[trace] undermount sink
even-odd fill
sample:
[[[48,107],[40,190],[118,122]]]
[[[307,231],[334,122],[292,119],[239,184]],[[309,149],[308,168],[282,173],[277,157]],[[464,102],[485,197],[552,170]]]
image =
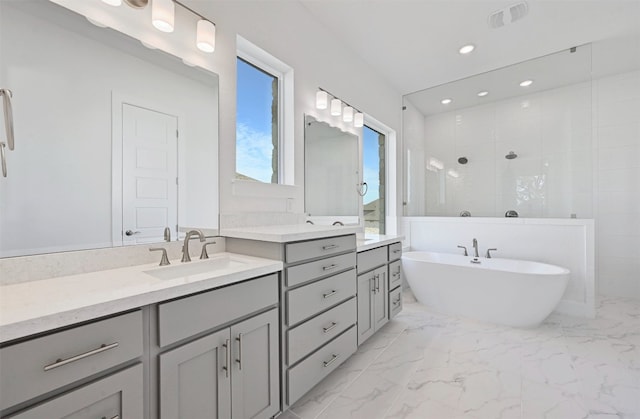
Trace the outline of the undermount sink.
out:
[[[183,263],[177,265],[165,267],[161,267],[143,272],[158,279],[164,280],[173,279],[195,275],[210,273],[214,274],[218,271],[232,269],[245,265],[247,262],[227,256],[221,256],[219,257],[211,257],[210,259]]]

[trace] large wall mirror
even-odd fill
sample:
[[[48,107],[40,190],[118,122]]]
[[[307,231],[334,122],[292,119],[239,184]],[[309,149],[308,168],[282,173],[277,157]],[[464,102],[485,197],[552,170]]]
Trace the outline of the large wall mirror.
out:
[[[360,193],[362,189],[360,165],[359,138],[355,133],[345,131],[318,120],[312,116],[305,115],[305,211],[311,221],[317,224],[332,224],[338,221],[344,224],[358,224],[362,201]]]
[[[111,29],[97,26],[81,15],[48,1],[1,1],[0,6],[0,88],[11,89],[15,136],[15,150],[6,152],[7,178],[0,178],[0,257],[5,257],[163,241],[165,228],[169,227],[172,241],[186,228],[204,228],[212,235],[218,232],[218,76],[200,67],[188,66],[182,59],[145,46],[138,40]],[[4,133],[4,127],[0,121],[0,132]]]

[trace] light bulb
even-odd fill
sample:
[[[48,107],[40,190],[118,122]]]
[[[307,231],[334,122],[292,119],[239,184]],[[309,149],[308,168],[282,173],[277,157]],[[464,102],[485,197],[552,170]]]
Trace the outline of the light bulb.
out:
[[[526,87],[530,86],[533,82],[533,80],[526,80],[522,81],[519,85],[522,87]]]
[[[152,25],[162,32],[173,32],[174,28],[175,10],[175,5],[173,0],[153,0],[152,5]]]
[[[359,112],[354,115],[354,127],[363,127],[364,123],[364,117],[363,113]]]
[[[105,3],[111,6],[119,6],[122,4],[122,0],[101,0]]]
[[[490,93],[487,91],[481,91],[477,93],[477,96],[482,97],[486,96]]]
[[[452,99],[448,98],[446,98],[442,100],[441,99],[441,103],[445,105],[447,105],[451,103],[452,101]]]
[[[203,19],[198,21],[197,26],[197,37],[196,42],[198,49],[205,52],[210,53],[214,52],[215,48],[215,38],[216,32],[215,25],[211,22],[207,20]]]
[[[343,121],[345,122],[349,122],[353,121],[354,115],[354,110],[352,107],[348,106],[343,109]]]
[[[342,102],[338,99],[332,99],[331,102],[331,115],[334,116],[338,116],[341,114],[342,108]]]
[[[316,93],[316,108],[319,109],[326,109],[328,105],[328,96],[327,92],[321,90]]]
[[[459,53],[462,54],[468,54],[472,52],[475,48],[476,47],[472,44],[468,44],[463,46],[459,49]]]

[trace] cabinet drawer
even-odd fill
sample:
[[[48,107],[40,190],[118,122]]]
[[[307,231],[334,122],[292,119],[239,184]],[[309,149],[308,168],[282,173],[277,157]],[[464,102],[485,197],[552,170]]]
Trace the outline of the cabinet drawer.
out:
[[[388,260],[391,261],[399,259],[402,255],[402,244],[403,243],[399,242],[398,243],[394,243],[389,245],[388,247],[389,251]]]
[[[357,350],[357,342],[356,329],[353,327],[343,334],[294,367],[288,370],[288,402],[290,406],[320,381],[335,369]]]
[[[389,308],[390,306],[389,315],[390,319],[394,317],[402,311],[402,287],[398,287],[389,293]]]
[[[332,257],[291,267],[287,268],[286,282],[289,287],[321,277],[336,272],[355,267],[356,261],[356,254],[353,252],[351,253]]]
[[[303,242],[289,243],[285,244],[285,262],[292,263],[314,258],[332,255],[349,251],[356,250],[356,244],[355,235],[347,235],[322,239],[312,240]]]
[[[159,324],[159,345],[162,347],[231,321],[264,308],[278,303],[278,277],[276,273],[268,276],[250,280],[237,284],[203,293],[160,304],[158,308]]]
[[[314,315],[356,294],[356,281],[355,270],[352,270],[341,273],[287,292],[288,311],[287,311],[288,325],[293,325]]]
[[[356,299],[352,298],[336,307],[288,331],[288,351],[287,353],[288,365],[292,365],[311,352],[355,324],[357,316],[356,307]]]
[[[91,383],[32,408],[10,417],[12,419],[31,419],[54,418],[78,419],[87,418],[143,418],[143,365],[138,364],[125,370]]]
[[[359,274],[363,273],[380,266],[387,262],[387,246],[377,248],[359,253],[357,255],[357,269]]]
[[[389,290],[391,290],[398,286],[402,284],[402,275],[401,260],[396,261],[389,264]]]
[[[0,363],[2,370],[0,377],[0,409],[4,409],[50,391],[140,356],[143,352],[143,331],[141,310],[88,324],[26,341],[0,349]]]

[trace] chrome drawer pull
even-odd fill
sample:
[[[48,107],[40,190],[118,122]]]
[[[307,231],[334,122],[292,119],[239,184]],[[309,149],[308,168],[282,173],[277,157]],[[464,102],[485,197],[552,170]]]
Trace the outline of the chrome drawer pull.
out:
[[[397,250],[393,250],[393,253],[397,254],[398,253],[402,251],[399,249],[395,249]]]
[[[221,368],[225,371],[225,375],[228,379],[229,375],[230,354],[230,340],[226,339],[224,344],[222,345],[225,349],[225,365]]]
[[[326,327],[323,328],[323,333],[327,333],[334,329],[338,324],[337,322],[332,322],[330,326]]]
[[[334,264],[330,264],[332,265],[324,266],[322,267],[323,271],[328,271],[336,268],[339,265]]]
[[[323,365],[325,368],[329,366],[338,359],[339,355],[340,354],[332,354],[332,358],[328,361],[324,361],[323,364]]]
[[[337,294],[338,291],[336,290],[332,290],[331,292],[324,294],[323,293],[323,298],[325,299],[330,297],[336,294]]]
[[[322,250],[329,250],[338,248],[339,246],[335,244],[332,244],[328,245],[322,246]]]
[[[242,370],[242,340],[243,334],[241,333],[239,333],[237,338],[236,339],[238,342],[238,357],[236,360],[237,364],[238,362],[239,370]]]
[[[115,342],[107,345],[103,343],[100,347],[82,354],[77,355],[66,359],[58,359],[55,363],[48,365],[44,367],[44,371],[48,371],[65,365],[85,358],[94,355],[101,353],[119,346],[119,342]]]
[[[398,306],[400,303],[400,299],[399,299],[395,301],[393,301],[393,304],[394,306]]]

